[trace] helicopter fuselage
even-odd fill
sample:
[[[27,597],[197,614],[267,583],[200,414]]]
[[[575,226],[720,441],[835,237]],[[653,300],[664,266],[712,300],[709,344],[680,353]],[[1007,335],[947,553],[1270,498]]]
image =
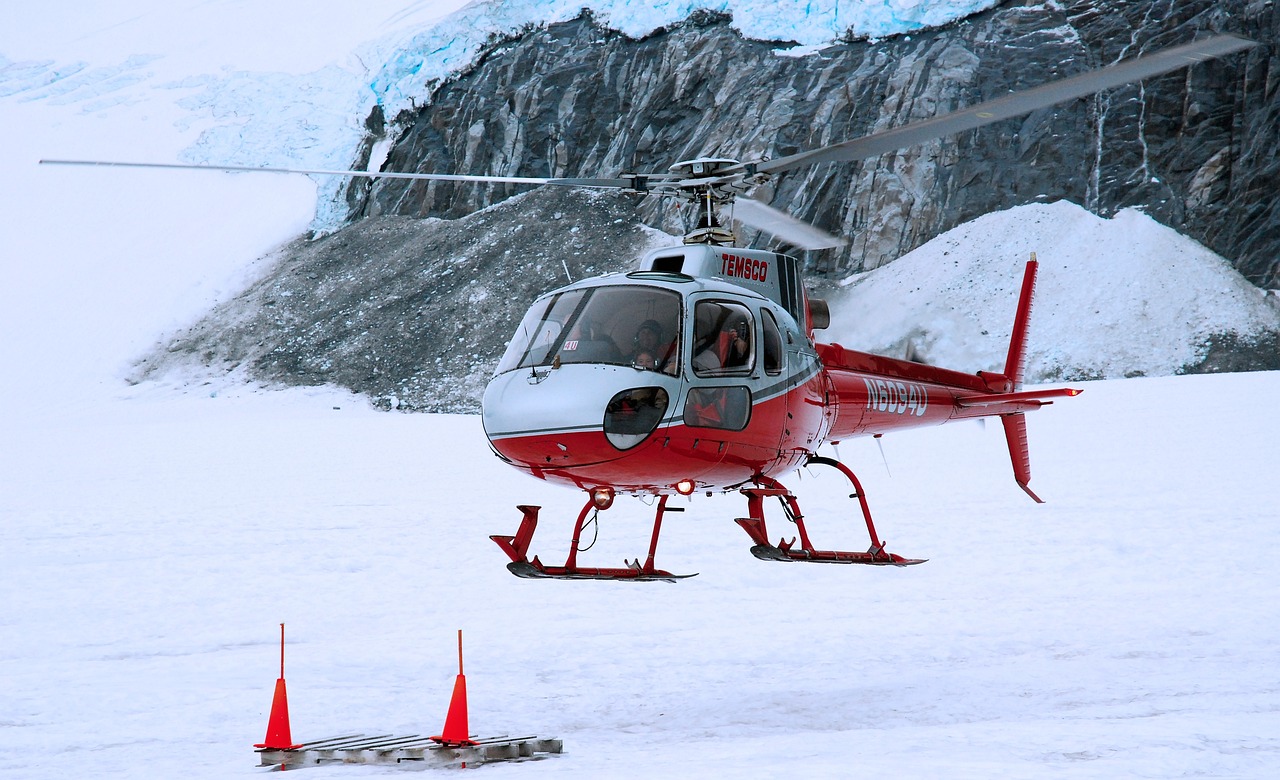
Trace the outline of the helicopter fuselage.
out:
[[[504,461],[539,478],[590,490],[601,486],[632,494],[732,490],[757,478],[785,473],[805,462],[825,441],[943,423],[957,417],[1016,412],[1024,408],[1015,401],[971,410],[956,404],[958,398],[1009,391],[1003,375],[965,374],[814,342],[814,321],[823,326],[821,308],[810,304],[800,283],[795,258],[764,251],[698,245],[651,252],[636,272],[589,278],[539,297],[522,322],[483,397],[483,423],[492,448]]]
[[[722,489],[757,475],[791,469],[822,440],[831,419],[825,412],[826,391],[816,349],[792,311],[739,281],[776,293],[773,277],[780,263],[794,260],[767,252],[686,246],[664,254],[682,258],[680,270],[654,270],[653,256],[637,272],[590,278],[541,296],[524,319],[484,396],[483,423],[492,446],[502,459],[536,476],[584,488],[607,486],[627,493],[672,493],[678,488]],[[685,273],[715,265],[715,277]]]

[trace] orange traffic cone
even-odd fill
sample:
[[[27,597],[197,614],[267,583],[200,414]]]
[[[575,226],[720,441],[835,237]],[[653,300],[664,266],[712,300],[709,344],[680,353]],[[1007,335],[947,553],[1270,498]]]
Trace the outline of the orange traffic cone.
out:
[[[292,744],[287,698],[286,685],[284,677],[284,624],[281,623],[281,655],[280,676],[277,680],[266,735],[263,743],[255,744],[255,748],[263,748],[277,750],[293,750],[301,747],[301,744]]]
[[[469,738],[468,712],[465,676],[463,672],[462,631],[458,630],[459,670],[442,734],[430,738],[450,747],[468,746],[478,744]]]

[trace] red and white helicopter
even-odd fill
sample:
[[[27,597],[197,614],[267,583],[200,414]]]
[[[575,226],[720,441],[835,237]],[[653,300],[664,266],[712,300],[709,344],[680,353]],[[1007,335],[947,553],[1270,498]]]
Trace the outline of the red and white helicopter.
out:
[[[838,239],[744,195],[776,174],[817,163],[863,159],[1020,115],[1257,45],[1236,36],[1217,36],[1160,51],[898,128],[781,158],[748,162],[708,157],[674,164],[667,174],[625,174],[615,178],[542,178],[389,172],[335,171],[50,160],[46,163],[164,167],[588,187],[676,197],[695,205],[700,222],[681,245],[649,252],[633,272],[585,279],[539,297],[522,320],[484,394],[481,420],[497,457],[536,477],[586,492],[564,565],[547,565],[528,555],[540,507],[520,505],[524,517],[516,534],[491,536],[510,559],[509,571],[526,578],[674,581],[682,576],[655,567],[654,558],[662,524],[671,495],[735,491],[746,497],[748,513],[735,521],[751,536],[753,555],[764,560],[904,566],[922,562],[887,552],[875,528],[862,487],[851,469],[817,452],[823,443],[972,418],[999,417],[1006,435],[1016,481],[1033,499],[1024,413],[1080,391],[1071,389],[1022,390],[1026,338],[1037,271],[1034,255],[1026,268],[1004,371],[966,373],[819,343],[815,333],[829,325],[826,303],[807,296],[798,259],[785,254],[737,247],[719,218],[733,218],[808,250],[836,246]],[[871,541],[866,552],[815,549],[797,499],[776,477],[807,465],[830,465],[850,480]],[[608,509],[619,494],[656,497],[656,512],[647,557],[615,569],[578,566],[581,535],[591,513]],[[777,498],[787,519],[796,525],[797,540],[770,542],[763,509],[767,498]]]

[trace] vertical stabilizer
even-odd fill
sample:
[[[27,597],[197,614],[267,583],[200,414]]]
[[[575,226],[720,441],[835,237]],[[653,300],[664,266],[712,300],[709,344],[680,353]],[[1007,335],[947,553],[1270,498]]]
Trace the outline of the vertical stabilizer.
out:
[[[1025,366],[1027,343],[1026,339],[1030,318],[1038,268],[1038,262],[1033,252],[1031,258],[1027,263],[1011,337],[1004,375],[1012,383],[1014,392],[1021,390]]]
[[[1011,337],[1004,375],[1012,384],[1013,393],[1021,390],[1024,376],[1027,344],[1027,335],[1032,307],[1038,268],[1035,253],[1027,263]],[[1002,415],[1001,420],[1005,433],[1016,482],[1036,503],[1044,503],[1029,487],[1030,475],[1030,459],[1025,416],[1021,413]]]

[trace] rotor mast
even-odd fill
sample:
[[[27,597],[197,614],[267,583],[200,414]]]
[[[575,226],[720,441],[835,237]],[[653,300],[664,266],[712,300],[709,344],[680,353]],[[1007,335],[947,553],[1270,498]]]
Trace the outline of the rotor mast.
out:
[[[675,194],[680,200],[695,204],[697,208],[697,221],[694,228],[687,232],[683,240],[685,244],[704,244],[714,246],[734,246],[736,237],[731,228],[724,227],[718,219],[718,209],[733,203],[737,197],[757,182],[738,177],[721,179],[716,176],[722,170],[741,166],[739,161],[726,158],[696,158],[675,163],[668,169],[673,173],[691,182],[690,186],[681,187],[675,190]]]

